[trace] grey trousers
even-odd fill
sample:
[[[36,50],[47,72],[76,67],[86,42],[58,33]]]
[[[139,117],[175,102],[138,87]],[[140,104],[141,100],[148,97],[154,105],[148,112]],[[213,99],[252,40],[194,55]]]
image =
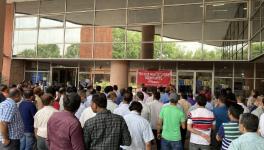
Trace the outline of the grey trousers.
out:
[[[46,139],[42,137],[37,136],[37,149],[40,150],[48,150],[48,147],[46,143]]]
[[[3,145],[1,141],[0,142],[0,150],[19,150],[20,148],[20,140],[10,140],[10,143],[7,145]]]
[[[202,145],[191,143],[189,145],[189,150],[210,150],[210,146],[208,145]]]

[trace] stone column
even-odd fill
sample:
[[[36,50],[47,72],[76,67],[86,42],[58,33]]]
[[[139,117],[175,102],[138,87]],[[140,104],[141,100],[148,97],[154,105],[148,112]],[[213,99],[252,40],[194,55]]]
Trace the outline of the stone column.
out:
[[[153,45],[154,40],[155,30],[155,26],[153,25],[145,25],[143,26],[142,27],[142,45],[140,58],[143,59],[153,59],[154,49],[154,43]],[[143,43],[145,42],[153,42],[151,43]]]
[[[129,70],[128,63],[127,61],[119,60],[115,60],[111,61],[111,66],[110,77],[110,81],[111,85],[118,85],[119,89],[123,88],[127,88],[128,86],[128,74]]]
[[[0,72],[2,72],[3,55],[3,51],[4,39],[4,33],[5,29],[4,31],[5,21],[5,10],[6,4],[5,0],[0,0]]]

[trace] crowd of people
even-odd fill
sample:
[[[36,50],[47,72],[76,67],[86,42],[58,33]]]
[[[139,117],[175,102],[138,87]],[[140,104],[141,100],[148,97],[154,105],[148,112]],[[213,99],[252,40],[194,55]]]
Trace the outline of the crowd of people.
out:
[[[143,85],[141,88],[135,90],[131,87],[119,90],[117,85],[111,86],[107,86],[103,89],[99,86],[88,85],[77,88],[70,84],[64,87],[54,86],[45,87],[39,84],[22,83],[15,86],[0,85],[0,150],[116,150],[122,149],[133,150],[149,150],[153,149],[162,150],[181,150],[185,149],[196,150],[207,150],[211,149],[216,150],[220,149],[225,150],[264,150],[264,97],[254,90],[247,99],[239,95],[235,95],[231,89],[222,89],[220,93],[213,98],[208,87],[202,90],[194,96],[190,91],[187,96],[183,91],[176,92],[175,86],[171,85],[167,87],[147,87]]]

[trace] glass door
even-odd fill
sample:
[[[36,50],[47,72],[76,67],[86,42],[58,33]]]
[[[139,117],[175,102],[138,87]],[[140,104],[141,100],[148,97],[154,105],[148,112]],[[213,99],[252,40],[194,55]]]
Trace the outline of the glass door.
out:
[[[204,92],[208,92],[212,93],[212,72],[196,72],[196,94],[200,93],[203,89]]]
[[[188,72],[182,71],[184,72],[178,72],[178,92],[182,92],[187,95],[189,93],[193,93],[194,91],[194,72]]]

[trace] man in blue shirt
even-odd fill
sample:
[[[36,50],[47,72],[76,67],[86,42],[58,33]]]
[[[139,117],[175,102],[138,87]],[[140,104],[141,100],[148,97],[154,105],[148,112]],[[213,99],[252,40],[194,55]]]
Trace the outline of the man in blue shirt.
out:
[[[34,129],[34,115],[35,115],[37,111],[36,107],[33,102],[34,98],[33,90],[31,89],[25,89],[23,93],[24,99],[25,100],[21,102],[19,106],[19,110],[24,124],[24,135],[22,139],[20,141],[20,150],[32,150],[35,142]]]
[[[225,97],[221,96],[219,96],[216,101],[216,105],[214,106],[216,106],[213,110],[214,115],[216,119],[216,132],[218,132],[219,127],[223,124],[221,123],[225,123],[229,122],[228,113],[228,109],[226,105],[225,104]]]
[[[0,149],[3,150],[18,150],[20,146],[20,142],[19,140],[23,135],[23,123],[18,109],[16,103],[17,103],[21,100],[21,96],[20,91],[16,88],[12,88],[9,93],[9,97],[5,101],[0,104]]]

